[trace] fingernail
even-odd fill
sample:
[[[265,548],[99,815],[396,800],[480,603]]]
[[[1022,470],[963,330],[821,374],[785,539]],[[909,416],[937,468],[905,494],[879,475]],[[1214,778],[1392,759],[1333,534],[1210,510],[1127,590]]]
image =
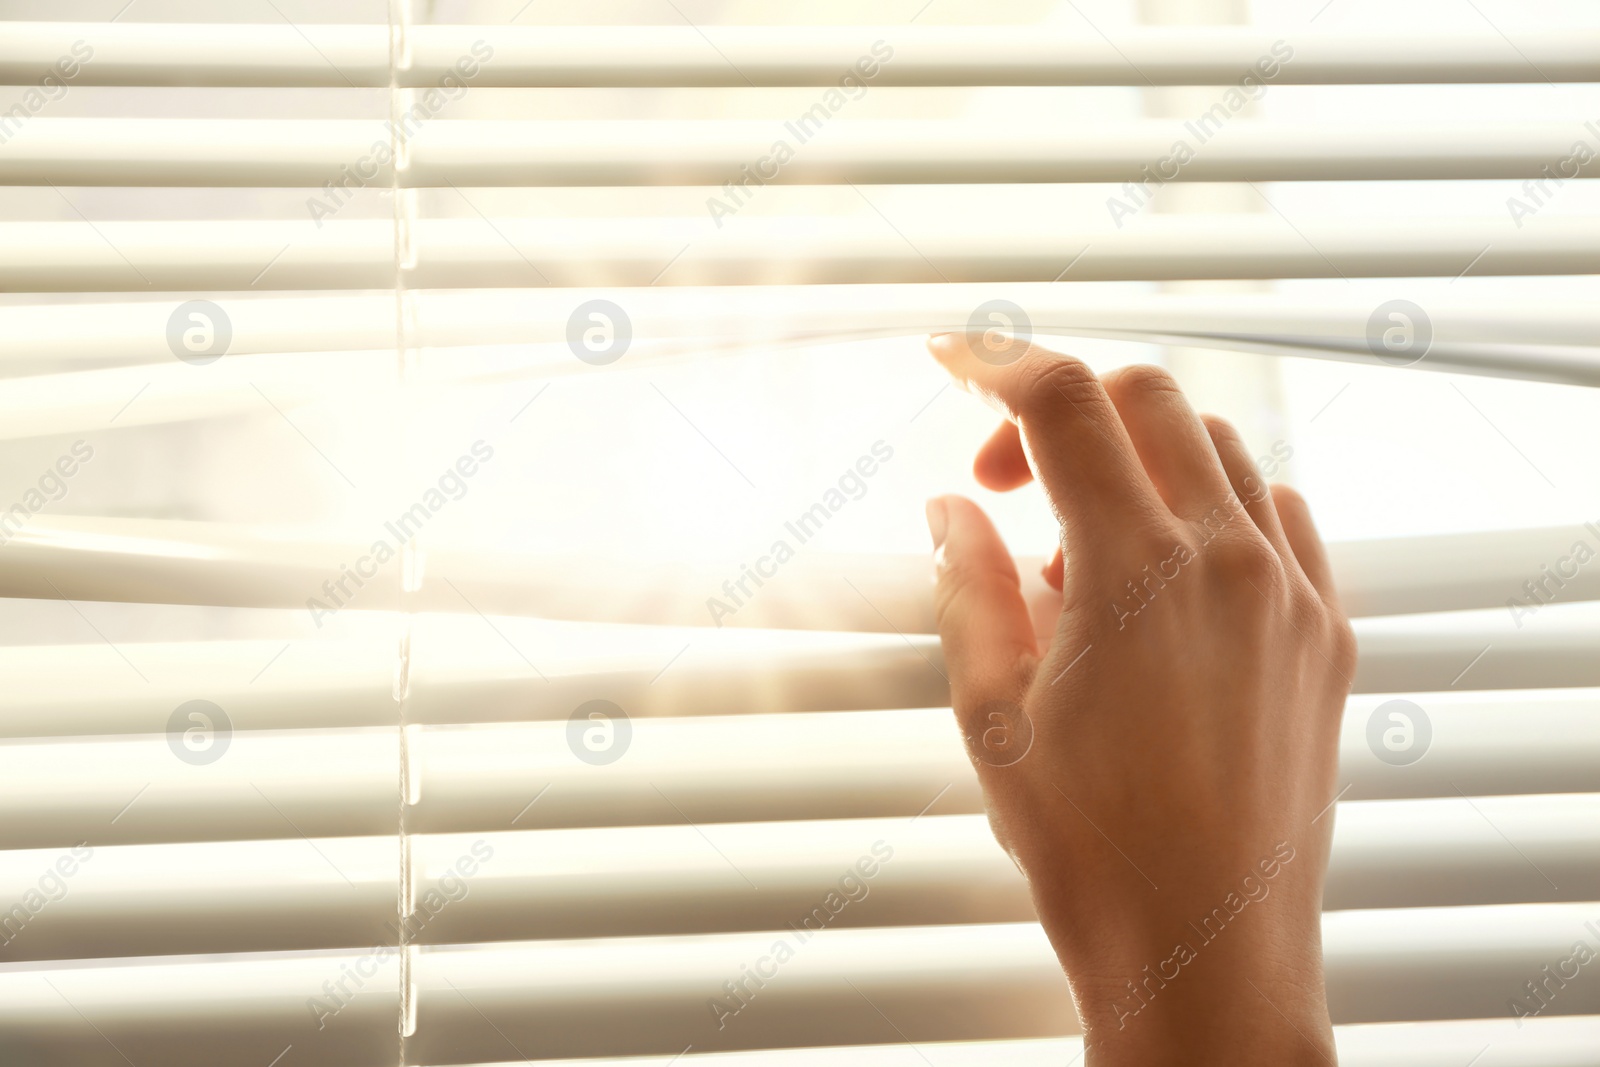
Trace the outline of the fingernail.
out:
[[[954,345],[955,334],[948,332],[929,335],[926,339],[928,349],[936,354],[943,350],[948,350]]]
[[[948,524],[948,510],[945,501],[941,498],[934,498],[927,501],[926,506],[926,516],[934,548],[938,550],[943,544],[946,536]]]

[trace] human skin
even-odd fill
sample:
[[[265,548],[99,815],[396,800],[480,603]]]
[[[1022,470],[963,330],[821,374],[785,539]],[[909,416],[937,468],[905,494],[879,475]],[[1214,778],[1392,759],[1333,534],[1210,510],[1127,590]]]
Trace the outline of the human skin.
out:
[[[1170,375],[1156,367],[1129,366],[1098,377],[1077,359],[1033,348],[1001,366],[981,337],[947,334],[930,339],[929,348],[958,384],[995,406],[1007,420],[978,454],[974,472],[985,487],[1005,491],[1037,478],[1061,529],[1062,553],[1045,574],[1062,587],[1063,607],[1047,646],[1037,641],[1012,558],[987,516],[971,501],[947,495],[927,505],[936,561],[935,609],[956,716],[980,779],[993,832],[1027,877],[1036,910],[1071,985],[1090,1067],[1232,1064],[1332,1064],[1335,1055],[1322,974],[1320,907],[1332,829],[1339,725],[1356,658],[1354,637],[1338,605],[1326,555],[1303,499],[1288,487],[1265,487],[1239,435],[1224,420],[1197,416]]]

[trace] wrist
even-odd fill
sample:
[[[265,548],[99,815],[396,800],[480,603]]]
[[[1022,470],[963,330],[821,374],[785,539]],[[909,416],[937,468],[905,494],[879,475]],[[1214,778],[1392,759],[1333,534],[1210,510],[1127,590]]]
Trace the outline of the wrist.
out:
[[[1331,1026],[1327,1014],[1318,931],[1282,924],[1263,931],[1230,930],[1208,942],[1192,931],[1187,939],[1161,950],[1118,949],[1114,963],[1068,973],[1085,1033],[1086,1067],[1160,1067],[1164,1065],[1318,1065],[1335,1063]]]
[[[1063,855],[1081,856],[1081,849],[1046,846],[1025,835],[1013,835],[1013,848],[1022,855],[1038,915],[1070,983],[1086,1040],[1086,1067],[1153,1067],[1164,1064],[1332,1064],[1332,1032],[1327,1012],[1321,948],[1321,882],[1326,848],[1234,844],[1223,859],[1215,846],[1180,864],[1191,873],[1186,879],[1141,857],[1143,868],[1124,855],[1098,867],[1060,861]]]
[[[1137,889],[1117,897],[1130,906],[1085,912],[1072,906],[1072,894],[1048,889],[1049,875],[1036,871],[1035,898],[1041,920],[1069,980],[1086,1041],[1086,1067],[1156,1067],[1163,1064],[1329,1064],[1335,1061],[1322,972],[1320,890],[1316,881],[1294,877],[1275,878],[1269,892],[1262,883],[1251,883],[1254,894],[1221,893],[1215,886],[1190,885],[1149,891],[1160,903],[1142,900]]]

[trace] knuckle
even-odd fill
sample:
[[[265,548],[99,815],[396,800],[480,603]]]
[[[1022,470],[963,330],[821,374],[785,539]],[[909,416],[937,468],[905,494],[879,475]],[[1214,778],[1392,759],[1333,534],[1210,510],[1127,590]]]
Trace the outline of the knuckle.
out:
[[[1098,405],[1106,402],[1105,391],[1099,380],[1086,364],[1070,357],[1053,357],[1030,361],[1024,365],[1018,414],[1025,419],[1046,418],[1065,407],[1080,405]]]
[[[1349,620],[1335,611],[1332,625],[1331,644],[1332,648],[1331,657],[1338,670],[1346,676],[1352,675],[1356,669],[1359,657],[1359,646],[1354,630]]]
[[[962,603],[973,597],[980,597],[988,591],[997,588],[1013,592],[1020,587],[1014,570],[1007,570],[995,564],[976,561],[969,557],[949,557],[941,553],[938,561],[933,600],[935,620],[942,622],[960,609]]]
[[[1253,531],[1236,531],[1216,537],[1209,548],[1213,568],[1225,581],[1250,584],[1257,592],[1274,599],[1280,598],[1286,590],[1286,576],[1282,561],[1277,552],[1260,534]]]
[[[955,554],[940,552],[936,561],[938,582],[941,587],[955,589],[978,585],[989,581],[1003,580],[1015,585],[1015,579],[1009,571],[986,556],[975,554]]]
[[[1161,561],[1174,560],[1185,564],[1200,554],[1202,547],[1198,539],[1180,523],[1167,523],[1156,517],[1126,534],[1124,543],[1136,559]]]
[[[1237,429],[1228,419],[1212,414],[1202,414],[1200,417],[1209,434],[1218,446],[1243,447],[1242,437]]]
[[[1284,611],[1291,624],[1299,633],[1315,637],[1323,634],[1328,628],[1325,608],[1317,594],[1304,579],[1286,581],[1288,587]]]
[[[1149,364],[1134,364],[1119,368],[1106,376],[1105,383],[1106,390],[1114,395],[1135,398],[1147,395],[1180,394],[1181,390],[1176,380],[1170,372],[1161,367]]]
[[[1296,489],[1284,484],[1272,484],[1271,489],[1275,507],[1281,512],[1293,512],[1296,516],[1309,515],[1309,509],[1304,498]]]

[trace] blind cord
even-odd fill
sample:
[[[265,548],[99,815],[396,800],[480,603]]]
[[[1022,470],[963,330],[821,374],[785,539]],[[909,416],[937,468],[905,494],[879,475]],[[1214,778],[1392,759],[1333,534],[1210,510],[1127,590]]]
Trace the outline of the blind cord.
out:
[[[399,632],[393,693],[396,709],[398,768],[396,946],[398,977],[397,1063],[402,1067],[409,1065],[409,1040],[416,1030],[416,1001],[413,972],[411,921],[414,908],[410,813],[418,797],[420,783],[412,770],[412,732],[408,721],[413,609],[413,597],[420,585],[421,565],[415,534],[400,546]],[[406,273],[414,258],[415,191],[401,188],[401,172],[409,163],[404,120],[409,91],[402,87],[401,71],[410,66],[410,0],[389,0],[389,131],[392,159],[390,191],[394,232],[394,273],[396,364],[397,385],[403,398],[411,378],[412,339],[415,320],[415,305],[406,290]],[[409,422],[404,417],[397,423],[395,449],[404,455],[409,438]],[[402,403],[401,411],[409,415],[409,406]]]

